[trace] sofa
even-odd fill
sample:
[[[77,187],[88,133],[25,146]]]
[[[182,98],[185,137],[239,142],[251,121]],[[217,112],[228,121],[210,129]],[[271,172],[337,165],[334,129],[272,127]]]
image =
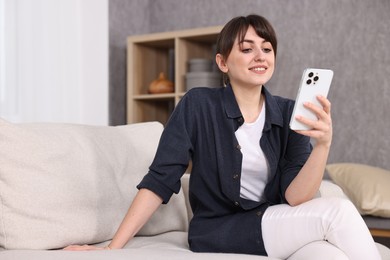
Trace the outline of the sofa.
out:
[[[213,253],[194,253],[189,250],[187,242],[188,225],[192,215],[188,200],[188,185],[191,174],[185,174],[182,179],[182,190],[172,197],[169,203],[161,206],[148,222],[130,242],[122,250],[80,251],[65,251],[61,248],[71,244],[96,244],[102,246],[108,245],[137,191],[135,187],[146,173],[155,153],[163,127],[159,122],[149,122],[120,126],[96,126],[76,124],[52,123],[23,123],[15,124],[0,118],[0,260],[27,259],[31,260],[46,259],[66,260],[111,259],[170,259],[273,259],[275,258],[248,255]],[[287,259],[347,259],[344,253],[325,241],[318,241],[305,246],[294,253]],[[323,181],[318,196],[344,196],[341,188],[330,181]],[[376,244],[384,259],[390,259],[390,249],[380,244]]]

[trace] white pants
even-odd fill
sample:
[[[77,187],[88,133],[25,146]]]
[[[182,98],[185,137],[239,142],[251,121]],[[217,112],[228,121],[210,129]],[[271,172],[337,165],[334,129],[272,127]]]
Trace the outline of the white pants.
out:
[[[317,241],[325,240],[337,247],[347,255],[349,259],[356,260],[362,259],[380,260],[381,258],[374,241],[364,221],[353,204],[348,199],[332,198],[318,198],[294,207],[284,204],[272,206],[266,210],[262,219],[262,232],[265,248],[268,256],[277,258],[286,259],[298,249],[312,242]]]

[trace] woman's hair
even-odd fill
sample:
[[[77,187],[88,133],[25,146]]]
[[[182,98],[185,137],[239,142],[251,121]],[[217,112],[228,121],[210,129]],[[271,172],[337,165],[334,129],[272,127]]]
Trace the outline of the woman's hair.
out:
[[[257,15],[252,14],[245,17],[241,16],[234,18],[227,23],[221,31],[218,36],[216,46],[216,53],[222,55],[225,60],[227,59],[232,49],[235,42],[236,38],[238,38],[239,42],[242,42],[249,27],[252,26],[256,32],[258,36],[262,38],[271,43],[276,58],[277,46],[277,40],[275,32],[271,24],[264,17]]]

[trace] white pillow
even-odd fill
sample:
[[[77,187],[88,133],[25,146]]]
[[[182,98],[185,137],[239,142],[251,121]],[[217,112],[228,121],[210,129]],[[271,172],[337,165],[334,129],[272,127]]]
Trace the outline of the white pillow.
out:
[[[71,244],[88,244],[101,242],[112,238],[137,191],[136,186],[147,172],[155,153],[163,127],[157,122],[142,123],[118,127],[47,123],[13,124],[0,119],[0,247],[8,249],[46,249],[61,248]],[[152,235],[174,230],[187,230],[186,205],[182,192],[177,196],[173,196],[170,203],[161,207],[151,220],[138,234],[142,235]]]

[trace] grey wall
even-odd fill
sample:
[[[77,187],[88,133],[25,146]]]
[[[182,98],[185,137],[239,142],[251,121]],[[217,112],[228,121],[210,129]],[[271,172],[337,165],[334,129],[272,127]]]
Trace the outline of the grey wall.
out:
[[[368,164],[390,169],[390,104],[390,48],[390,0],[330,0],[326,1],[314,0],[277,0],[273,1],[263,0],[240,1],[230,0],[109,0],[110,39],[110,121],[112,125],[124,124],[126,120],[125,108],[126,80],[126,37],[130,35],[176,30],[207,26],[223,25],[234,16],[255,13],[260,14],[269,19],[274,26],[279,40],[276,72],[267,87],[274,94],[295,98],[302,70],[307,67],[332,68],[335,73],[329,97],[332,103],[334,134],[334,139],[329,162],[352,162]]]

